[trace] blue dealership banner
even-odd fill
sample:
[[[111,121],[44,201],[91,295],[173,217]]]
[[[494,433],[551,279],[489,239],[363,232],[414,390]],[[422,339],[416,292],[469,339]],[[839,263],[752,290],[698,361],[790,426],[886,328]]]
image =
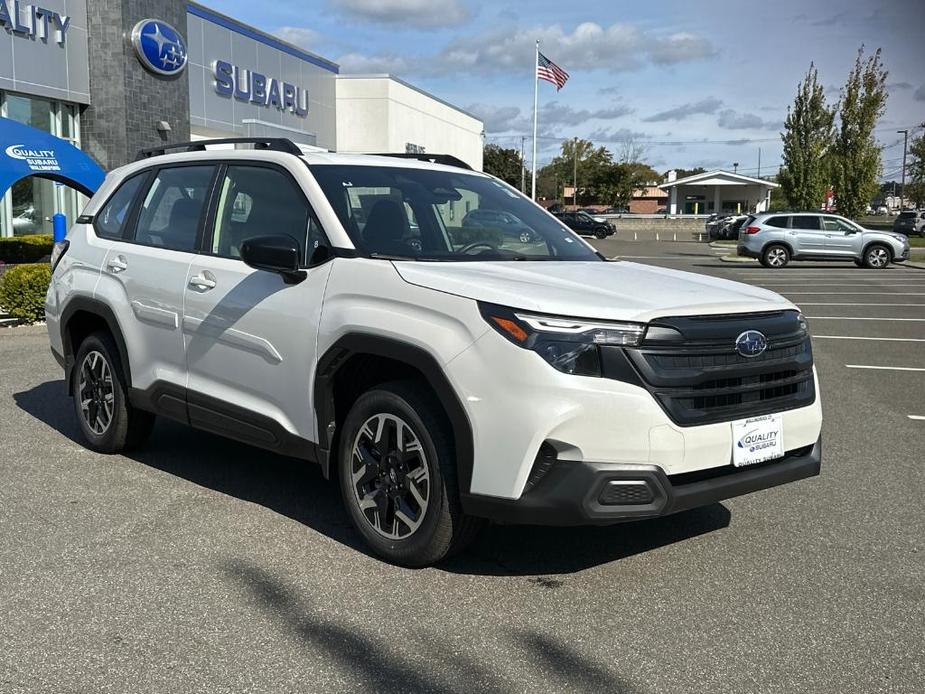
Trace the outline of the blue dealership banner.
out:
[[[101,167],[85,153],[65,140],[10,119],[0,117],[0,195],[4,194],[17,181],[30,176],[38,176],[66,184],[87,195],[92,195],[104,181],[105,173]]]

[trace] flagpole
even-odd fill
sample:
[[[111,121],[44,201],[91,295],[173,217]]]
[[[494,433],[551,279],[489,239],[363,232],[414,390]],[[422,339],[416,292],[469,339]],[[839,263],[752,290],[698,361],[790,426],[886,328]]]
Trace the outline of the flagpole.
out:
[[[538,103],[538,79],[537,75],[539,51],[539,40],[536,40],[535,53],[535,57],[533,73],[534,83],[534,103],[533,136],[532,174],[531,198],[536,202],[536,170],[537,148],[537,121],[538,111],[537,107]]]

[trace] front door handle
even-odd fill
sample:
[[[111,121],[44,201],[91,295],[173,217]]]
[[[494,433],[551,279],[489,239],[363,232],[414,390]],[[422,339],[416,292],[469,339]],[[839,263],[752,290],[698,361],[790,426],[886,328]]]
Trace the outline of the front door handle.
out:
[[[203,274],[192,277],[189,281],[189,286],[200,291],[207,291],[216,287],[216,282],[211,273],[205,272]]]
[[[114,273],[118,273],[123,271],[127,269],[127,264],[123,256],[119,256],[110,260],[107,265],[109,270]]]

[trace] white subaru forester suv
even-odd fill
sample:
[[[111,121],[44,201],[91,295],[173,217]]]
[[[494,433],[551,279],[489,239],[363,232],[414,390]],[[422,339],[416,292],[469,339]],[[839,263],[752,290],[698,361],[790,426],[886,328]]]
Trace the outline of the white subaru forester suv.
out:
[[[337,483],[354,526],[374,551],[393,562],[418,567],[436,562],[464,546],[486,521],[554,525],[601,524],[660,516],[818,474],[821,460],[821,407],[807,327],[796,306],[773,292],[709,277],[626,262],[609,262],[550,214],[498,179],[472,170],[448,156],[409,157],[304,153],[289,141],[266,139],[247,149],[210,149],[200,142],[140,153],[139,160],[112,172],[56,250],[45,312],[52,350],[63,367],[79,424],[90,448],[112,454],[143,443],[157,414],[258,447],[317,463]],[[462,226],[464,216],[477,208],[511,214],[532,231],[528,241],[498,229]]]

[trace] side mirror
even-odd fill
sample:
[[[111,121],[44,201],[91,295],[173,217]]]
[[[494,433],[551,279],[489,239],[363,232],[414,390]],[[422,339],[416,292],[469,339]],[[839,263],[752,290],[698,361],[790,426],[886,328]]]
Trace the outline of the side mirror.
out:
[[[242,260],[249,266],[259,270],[280,274],[286,284],[296,284],[306,279],[307,273],[299,268],[301,252],[300,248],[296,241],[290,236],[278,235],[280,236],[269,236],[253,237],[243,242],[240,251]]]

